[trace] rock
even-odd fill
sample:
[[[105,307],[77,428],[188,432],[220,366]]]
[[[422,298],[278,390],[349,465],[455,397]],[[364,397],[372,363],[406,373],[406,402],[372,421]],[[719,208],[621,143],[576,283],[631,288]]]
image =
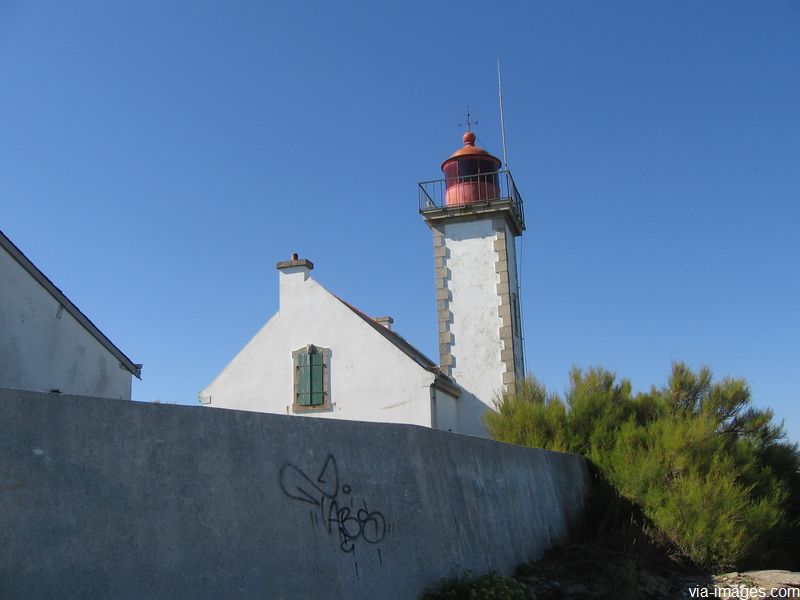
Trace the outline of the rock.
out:
[[[800,573],[781,570],[760,570],[761,571],[735,572],[723,574],[714,577],[715,586],[720,589],[740,589],[747,588],[750,597],[771,597],[780,598],[793,597],[800,598]],[[796,596],[789,596],[779,590],[796,589]],[[762,591],[767,595],[761,596]],[[737,597],[746,597],[743,594]],[[754,587],[757,591],[753,594]]]

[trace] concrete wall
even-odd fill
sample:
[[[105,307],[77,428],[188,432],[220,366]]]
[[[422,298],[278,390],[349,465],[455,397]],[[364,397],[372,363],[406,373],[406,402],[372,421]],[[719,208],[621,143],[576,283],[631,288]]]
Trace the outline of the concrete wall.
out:
[[[588,485],[587,465],[581,457],[524,448],[413,426],[288,417],[269,414],[72,397],[0,390],[0,599],[9,600],[176,599],[263,599],[350,598],[411,599],[443,576],[497,569],[508,573],[520,562],[533,558],[567,534],[569,523],[577,522]]]
[[[62,307],[56,299],[26,272],[19,263],[0,247],[0,387],[45,391],[56,389],[68,394],[89,395],[131,399],[131,373],[120,366],[120,362]]]
[[[292,414],[294,369],[292,352],[310,344],[330,349],[330,377],[332,409],[300,414],[314,417],[414,424],[431,427],[433,420],[430,387],[434,380],[434,374],[424,369],[365,322],[340,300],[309,276],[306,269],[297,268],[281,271],[279,277],[280,309],[199,395],[200,400],[212,407],[285,414]],[[455,426],[446,412],[441,421],[446,430]]]

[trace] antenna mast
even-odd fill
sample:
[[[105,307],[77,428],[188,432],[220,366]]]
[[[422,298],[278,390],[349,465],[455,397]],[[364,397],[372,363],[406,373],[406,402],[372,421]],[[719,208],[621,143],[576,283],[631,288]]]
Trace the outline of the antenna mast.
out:
[[[501,123],[502,145],[504,169],[508,169],[507,157],[506,142],[504,118],[503,106],[502,89],[500,71],[500,61],[498,57],[497,60],[498,91],[499,97],[500,115]]]

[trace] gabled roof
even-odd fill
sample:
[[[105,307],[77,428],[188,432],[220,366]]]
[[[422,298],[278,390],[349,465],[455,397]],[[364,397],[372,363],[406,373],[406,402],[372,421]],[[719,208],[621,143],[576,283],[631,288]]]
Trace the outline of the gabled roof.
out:
[[[135,376],[140,379],[142,365],[134,363],[96,327],[88,317],[78,309],[76,305],[46,276],[24,254],[4,233],[0,230],[0,246],[8,252],[28,273],[34,279],[51,294],[56,301],[74,318],[110,353],[118,359],[120,363]]]
[[[441,369],[428,357],[397,333],[382,325],[361,311],[338,296],[334,296],[380,334],[423,368],[435,374],[436,378],[435,385],[457,398],[460,394],[460,390],[450,377],[441,372]]]

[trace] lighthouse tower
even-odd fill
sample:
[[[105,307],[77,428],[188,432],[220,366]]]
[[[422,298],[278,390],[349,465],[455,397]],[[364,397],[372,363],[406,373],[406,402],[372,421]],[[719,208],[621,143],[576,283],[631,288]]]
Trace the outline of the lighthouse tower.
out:
[[[476,136],[470,130],[463,136],[464,146],[451,155],[441,166],[444,179],[419,183],[420,213],[433,233],[440,367],[444,373],[453,377],[462,389],[454,430],[477,434],[486,434],[479,416],[505,391],[513,391],[524,375],[523,344],[515,240],[525,230],[522,199],[508,170],[501,170],[500,160],[475,145]]]

